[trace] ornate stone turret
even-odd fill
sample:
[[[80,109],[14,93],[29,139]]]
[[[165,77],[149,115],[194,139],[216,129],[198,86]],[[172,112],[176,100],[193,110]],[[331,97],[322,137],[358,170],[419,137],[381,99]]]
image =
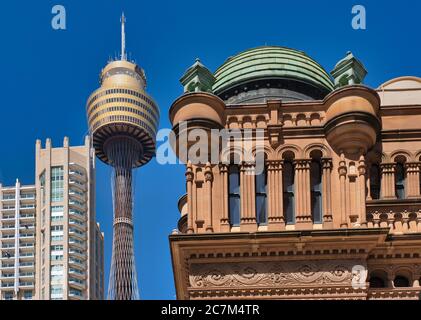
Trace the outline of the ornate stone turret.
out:
[[[180,80],[180,81],[184,87],[184,93],[191,92],[212,92],[212,87],[215,81],[214,75],[201,63],[198,57],[195,62],[185,73]]]
[[[367,74],[367,72],[363,64],[356,58],[353,56],[352,52],[348,51],[345,57],[337,63],[334,69],[331,73],[334,79],[334,83],[336,88],[348,85],[358,84],[362,83],[364,79]]]
[[[366,87],[360,86],[347,86],[349,87],[338,89],[326,98],[327,108],[325,130],[326,138],[332,148],[339,153],[340,149],[348,155],[353,154],[358,154],[361,150],[364,154],[374,146],[377,140],[377,136],[380,131],[381,125],[378,113],[379,111],[380,100],[378,94],[374,91]]]

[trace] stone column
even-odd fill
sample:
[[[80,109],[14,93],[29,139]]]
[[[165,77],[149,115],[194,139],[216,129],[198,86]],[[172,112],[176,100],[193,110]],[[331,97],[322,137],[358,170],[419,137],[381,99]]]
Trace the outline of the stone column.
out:
[[[282,166],[282,161],[268,161],[267,171],[268,208],[268,231],[279,231],[285,229],[285,220],[283,214],[283,205]]]
[[[193,185],[194,175],[191,162],[189,161],[187,164],[186,172],[185,174],[186,178],[187,190],[187,204],[188,208],[187,212],[188,218],[187,233],[190,234],[194,233],[194,227],[193,206]]]
[[[364,155],[361,155],[358,166],[358,172],[359,204],[359,222],[361,226],[361,227],[366,228],[367,226],[366,199],[366,173],[367,169]]]
[[[420,197],[420,164],[421,163],[418,162],[414,163],[405,163],[405,168],[407,176],[407,189],[408,187],[407,196],[409,198],[416,198]]]
[[[381,198],[384,199],[396,199],[395,186],[395,170],[396,164],[394,163],[383,163],[380,165],[382,177],[381,182]]]
[[[241,231],[248,232],[253,232],[257,231],[257,226],[255,212],[255,184],[254,165],[247,163],[243,163],[240,169],[240,176],[241,198],[241,203],[242,207],[241,212]]]
[[[311,199],[310,176],[310,168],[311,160],[304,159],[306,160],[296,160],[295,163],[296,193],[296,225],[297,229],[312,229],[313,224],[312,220],[311,209]]]
[[[323,168],[322,177],[322,189],[323,221],[323,226],[325,229],[329,229],[333,228],[333,220],[331,198],[331,174],[333,165],[331,159],[322,159],[322,170]]]
[[[206,165],[204,175],[205,173],[206,193],[207,197],[206,198],[207,203],[206,208],[206,218],[207,222],[206,231],[208,232],[212,232],[214,231],[213,226],[212,203],[212,194],[213,174],[211,164],[208,162]]]
[[[222,197],[222,206],[221,221],[220,219],[221,227],[220,225],[221,232],[229,232],[230,230],[229,213],[229,200],[228,179],[228,166],[224,164],[220,164],[219,167],[220,174],[222,183],[222,191],[221,189]]]
[[[341,222],[340,227],[343,228],[348,228],[348,220],[346,212],[346,185],[347,167],[345,159],[343,152],[341,155],[341,159],[339,163],[338,174],[339,172],[340,184],[340,198],[341,218]]]

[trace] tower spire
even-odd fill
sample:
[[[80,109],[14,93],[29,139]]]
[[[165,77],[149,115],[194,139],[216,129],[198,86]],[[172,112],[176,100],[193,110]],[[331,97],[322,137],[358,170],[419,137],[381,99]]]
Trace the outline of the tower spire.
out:
[[[126,50],[125,45],[125,23],[126,21],[125,16],[123,11],[121,18],[121,55],[121,60],[127,60]]]

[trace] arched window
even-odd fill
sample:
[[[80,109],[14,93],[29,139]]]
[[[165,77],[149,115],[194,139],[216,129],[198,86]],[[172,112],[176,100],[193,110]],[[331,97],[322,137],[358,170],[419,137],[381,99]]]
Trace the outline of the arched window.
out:
[[[380,194],[381,178],[380,169],[379,165],[375,164],[372,164],[370,168],[370,193],[372,200],[376,200],[380,199]]]
[[[256,204],[256,220],[258,225],[263,225],[267,224],[267,171],[265,167],[261,173],[255,175],[255,186],[256,196],[255,200]]]
[[[403,287],[410,287],[410,283],[408,279],[409,278],[407,278],[403,276],[396,276],[394,280],[394,287],[398,288]]]
[[[370,287],[371,288],[384,288],[386,287],[385,282],[382,278],[375,276],[373,277],[371,277],[369,281]]]
[[[384,288],[388,287],[388,283],[386,279],[388,278],[386,272],[385,272],[382,270],[375,270],[377,271],[372,271],[370,274],[369,280],[370,288]]]
[[[406,196],[405,193],[406,176],[404,164],[405,159],[401,159],[400,156],[397,160],[396,166],[395,177],[395,187],[396,197],[399,199],[405,199]]]
[[[322,223],[323,216],[322,209],[322,174],[321,153],[318,152],[311,156],[312,158],[310,170],[310,175],[311,197],[311,210],[313,219],[313,223]]]
[[[239,170],[238,165],[230,165],[229,168],[229,217],[231,226],[240,226],[240,196],[241,198],[240,189],[240,174]]]
[[[283,204],[284,216],[287,224],[295,224],[295,185],[294,180],[295,172],[293,162],[293,155],[288,155],[285,158],[283,168]]]

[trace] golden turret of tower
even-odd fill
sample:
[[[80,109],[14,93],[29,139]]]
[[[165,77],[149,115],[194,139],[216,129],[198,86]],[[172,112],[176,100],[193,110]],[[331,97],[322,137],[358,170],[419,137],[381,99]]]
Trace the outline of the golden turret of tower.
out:
[[[123,41],[121,59],[109,63],[102,71],[100,77],[101,87],[93,92],[89,98],[87,104],[87,112],[89,127],[93,137],[93,145],[96,151],[98,158],[107,164],[111,164],[111,160],[107,154],[108,142],[117,136],[123,136],[131,138],[140,151],[133,166],[136,167],[146,164],[153,156],[155,151],[155,138],[159,120],[159,108],[153,100],[146,92],[146,79],[144,71],[134,63],[127,61],[124,46],[124,28],[122,33]]]

